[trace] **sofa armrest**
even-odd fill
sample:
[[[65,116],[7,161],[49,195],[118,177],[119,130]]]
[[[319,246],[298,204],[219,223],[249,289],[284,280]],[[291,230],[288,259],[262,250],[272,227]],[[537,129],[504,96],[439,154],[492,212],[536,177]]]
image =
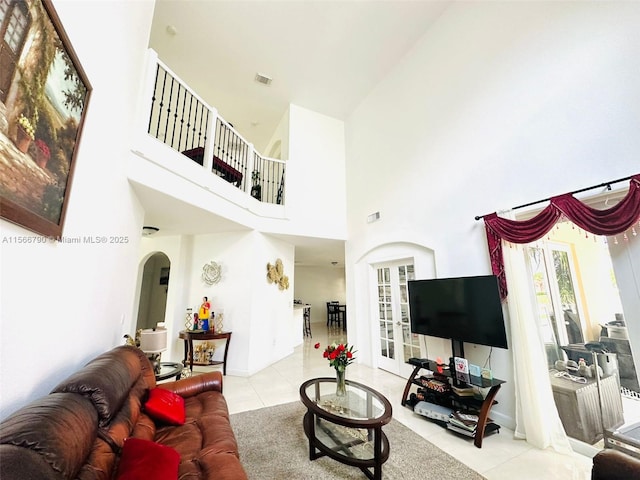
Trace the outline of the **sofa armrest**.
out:
[[[629,480],[635,478],[640,478],[640,459],[631,456],[619,451],[611,449],[606,449],[599,452],[593,457],[592,480]]]
[[[158,384],[157,387],[169,390],[185,398],[194,396],[206,391],[218,391],[222,394],[222,373],[218,371],[215,371],[170,382]]]

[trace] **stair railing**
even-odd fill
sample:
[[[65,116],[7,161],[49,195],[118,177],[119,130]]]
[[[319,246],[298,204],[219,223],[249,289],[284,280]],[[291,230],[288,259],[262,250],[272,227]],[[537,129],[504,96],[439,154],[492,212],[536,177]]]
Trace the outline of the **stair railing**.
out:
[[[215,108],[209,105],[183,82],[171,69],[160,60],[154,51],[150,49],[149,60],[151,72],[148,81],[152,82],[150,106],[147,127],[148,134],[200,165],[206,170],[222,178],[246,193],[250,195],[256,185],[260,186],[261,193],[260,198],[254,197],[264,203],[283,204],[285,164],[282,160],[262,157],[246,139],[228,122],[221,117]]]

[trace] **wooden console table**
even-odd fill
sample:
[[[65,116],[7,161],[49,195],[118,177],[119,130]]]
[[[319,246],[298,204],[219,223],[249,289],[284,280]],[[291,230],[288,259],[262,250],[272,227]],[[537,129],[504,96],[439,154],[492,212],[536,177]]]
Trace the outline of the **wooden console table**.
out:
[[[226,366],[228,349],[230,342],[232,332],[222,332],[216,333],[213,331],[192,331],[184,330],[179,332],[179,338],[184,339],[184,355],[183,364],[186,368],[188,360],[189,364],[190,372],[192,372],[194,363],[193,359],[194,357],[193,340],[200,341],[223,339],[226,339],[222,361],[214,361],[207,363],[200,363],[196,362],[195,364],[204,366],[219,365],[223,365],[223,375],[226,375]]]

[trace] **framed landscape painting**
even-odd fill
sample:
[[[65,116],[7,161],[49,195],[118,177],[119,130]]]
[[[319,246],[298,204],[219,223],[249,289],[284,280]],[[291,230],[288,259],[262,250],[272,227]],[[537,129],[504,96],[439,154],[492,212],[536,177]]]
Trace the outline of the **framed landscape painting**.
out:
[[[91,90],[89,83],[50,0],[0,0],[0,216],[39,234],[54,238],[61,236],[73,175],[75,160]]]

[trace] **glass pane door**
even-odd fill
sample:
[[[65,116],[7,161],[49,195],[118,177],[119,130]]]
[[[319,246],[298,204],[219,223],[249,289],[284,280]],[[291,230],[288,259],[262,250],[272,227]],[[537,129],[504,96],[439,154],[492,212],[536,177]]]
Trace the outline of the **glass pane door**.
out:
[[[410,368],[405,365],[408,358],[420,356],[419,337],[411,333],[408,300],[407,282],[415,278],[413,265],[405,262],[393,263],[377,267],[377,305],[378,317],[376,321],[379,334],[379,356],[378,363],[381,368],[400,375],[408,375]]]
[[[407,281],[415,279],[414,269],[413,265],[404,265],[398,267],[399,281],[399,290],[400,296],[399,300],[400,316],[400,325],[402,332],[403,358],[401,358],[405,364],[409,358],[420,357],[419,335],[411,333],[408,297],[408,292]]]
[[[380,355],[386,359],[395,360],[395,342],[393,324],[393,317],[391,299],[391,281],[390,268],[386,267],[378,269],[378,297],[380,340]]]
[[[537,306],[538,320],[547,353],[547,361],[550,366],[555,360],[563,358],[560,347],[584,342],[583,326],[580,317],[580,307],[574,286],[576,286],[575,271],[568,247],[564,245],[550,243],[546,242],[543,246],[532,246],[527,249],[528,259],[534,294]]]
[[[584,339],[578,308],[577,299],[575,289],[574,271],[569,256],[568,251],[552,248],[551,252],[552,256],[556,283],[563,313],[563,321],[565,325],[567,336],[567,340],[569,344],[582,343]]]

